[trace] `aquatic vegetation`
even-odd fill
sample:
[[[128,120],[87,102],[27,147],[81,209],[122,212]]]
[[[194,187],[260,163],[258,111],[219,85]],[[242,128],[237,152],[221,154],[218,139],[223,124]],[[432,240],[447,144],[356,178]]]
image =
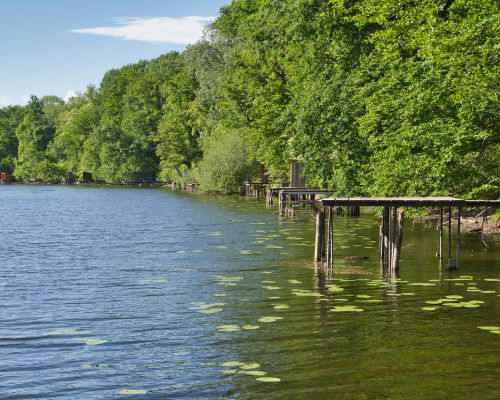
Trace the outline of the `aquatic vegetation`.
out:
[[[408,286],[435,286],[435,283],[423,282],[415,282],[411,283],[408,283]]]
[[[256,363],[243,363],[239,365],[240,368],[244,370],[254,370],[260,367],[260,364]]]
[[[343,292],[344,290],[344,288],[338,285],[332,284],[328,285],[326,285],[327,288],[329,293],[334,293]]]
[[[219,332],[236,332],[241,330],[241,328],[237,325],[221,325],[216,327]]]
[[[298,280],[293,279],[289,279],[288,282],[288,283],[293,284],[301,284],[302,282]]]
[[[146,390],[140,389],[123,389],[119,391],[118,390],[118,394],[123,395],[135,395],[146,394],[147,392]]]
[[[78,338],[80,339],[75,339],[76,341],[81,342],[88,346],[94,346],[106,343],[107,342],[108,342],[107,340],[96,338]]]
[[[434,311],[440,308],[438,307],[422,307],[421,309],[425,311]]]
[[[360,312],[364,311],[363,309],[358,307],[359,306],[351,305],[346,305],[344,306],[336,306],[332,309],[329,311],[336,312]]]
[[[281,290],[282,288],[283,287],[273,286],[262,286],[262,287],[267,289],[270,290]]]
[[[263,371],[257,370],[244,370],[237,372],[240,374],[244,374],[252,376],[265,376],[267,373]]]
[[[287,304],[278,304],[274,306],[274,309],[278,309],[276,310],[283,309],[288,309],[289,307],[289,305]]]
[[[478,326],[477,328],[482,330],[493,331],[499,331],[500,333],[500,326]]]
[[[255,330],[260,328],[261,327],[257,325],[253,325],[249,324],[247,325],[243,325],[242,328],[244,330]]]
[[[292,293],[296,295],[296,296],[311,297],[322,297],[322,294],[310,290],[298,289],[292,289]]]
[[[253,256],[257,255],[261,255],[263,253],[259,252],[250,250],[242,250],[241,249],[240,254],[245,255]]]
[[[269,383],[280,382],[281,382],[281,380],[280,378],[272,377],[260,377],[255,379],[258,381],[263,382]]]
[[[283,317],[271,316],[266,316],[258,319],[259,322],[267,323],[271,323],[276,321],[279,320],[283,319]]]

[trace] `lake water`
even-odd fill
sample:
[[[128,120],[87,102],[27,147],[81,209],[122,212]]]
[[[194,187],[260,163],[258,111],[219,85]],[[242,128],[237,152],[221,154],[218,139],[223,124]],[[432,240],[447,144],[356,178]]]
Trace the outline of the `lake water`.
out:
[[[399,277],[382,275],[377,258],[378,225],[375,215],[364,212],[360,218],[335,217],[336,262],[332,272],[314,268],[312,261],[314,221],[307,213],[294,220],[280,220],[272,210],[252,199],[207,197],[156,189],[140,189],[39,186],[0,186],[0,399],[202,399],[207,398],[260,399],[500,399],[500,336],[493,327],[500,327],[500,238],[487,238],[487,249],[476,234],[463,235],[460,273],[441,272],[435,255],[438,239],[436,228],[406,223]],[[344,261],[347,255],[370,256],[368,261]]]

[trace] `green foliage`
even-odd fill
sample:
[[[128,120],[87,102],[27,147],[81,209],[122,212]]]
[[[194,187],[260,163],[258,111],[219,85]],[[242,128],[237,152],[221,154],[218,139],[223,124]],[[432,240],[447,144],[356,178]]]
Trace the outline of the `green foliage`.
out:
[[[259,169],[258,163],[249,159],[242,140],[238,131],[219,131],[206,144],[203,159],[198,163],[195,176],[199,182],[201,190],[222,194],[227,194],[240,193],[244,182],[257,176]]]
[[[285,178],[290,157],[305,161],[305,176],[309,186],[338,189],[340,194],[393,196],[416,195],[446,195],[497,198],[500,194],[500,153],[498,83],[500,79],[500,23],[499,2],[492,0],[421,0],[236,0],[221,9],[220,16],[209,28],[204,38],[181,53],[171,52],[149,61],[143,61],[106,72],[98,89],[92,88],[66,103],[54,96],[46,96],[24,108],[0,109],[0,168],[11,170],[16,164],[16,174],[26,179],[59,174],[41,165],[43,161],[77,173],[88,170],[98,179],[122,183],[134,172],[148,173],[165,180],[188,181],[197,176],[204,191],[237,192],[243,176],[252,176],[255,161],[261,163],[269,176]],[[227,161],[216,165],[219,154]],[[227,149],[233,149],[240,157],[239,161]],[[227,167],[231,162],[238,167],[234,171]]]
[[[18,145],[18,140],[15,132],[17,127],[22,122],[24,110],[19,106],[10,106],[5,108],[0,108],[0,172],[6,172],[11,173],[14,171],[15,161],[17,157]]]
[[[31,96],[31,99],[25,110],[24,117],[22,121],[16,130],[16,135],[18,139],[18,157],[14,172],[16,178],[21,180],[40,179],[53,179],[56,170],[50,166],[51,162],[47,157],[46,151],[48,146],[54,135],[54,128],[48,122],[44,114],[42,102],[35,96]]]

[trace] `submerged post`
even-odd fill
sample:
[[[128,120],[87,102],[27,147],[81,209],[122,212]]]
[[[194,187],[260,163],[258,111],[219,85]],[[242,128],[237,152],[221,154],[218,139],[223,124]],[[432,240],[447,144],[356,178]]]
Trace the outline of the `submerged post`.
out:
[[[328,207],[328,231],[327,250],[327,265],[330,266],[333,264],[333,209],[330,205],[330,207]]]
[[[443,247],[443,206],[441,206],[440,209],[439,229],[439,257],[440,261],[442,259]]]
[[[461,235],[460,231],[461,225],[461,221],[462,207],[458,207],[457,214],[458,214],[457,219],[457,227],[456,248],[456,261],[455,268],[457,269],[459,268],[460,260],[460,255]]]
[[[384,206],[383,213],[383,219],[382,224],[383,224],[382,228],[383,232],[383,245],[382,247],[383,253],[382,257],[384,262],[388,262],[389,250],[389,241],[390,219],[390,215],[389,208],[388,206]]]
[[[452,215],[451,206],[449,206],[448,209],[448,257],[447,268],[452,268],[451,252],[452,240],[452,236],[451,238],[452,232],[452,222],[451,224]]]
[[[322,207],[316,214],[316,225],[315,244],[315,248],[314,261],[321,261],[322,257],[322,252],[324,247],[325,225],[325,213]]]
[[[401,211],[395,223],[394,238],[394,243],[391,266],[393,270],[399,270],[399,262],[401,251],[403,233],[404,223],[404,211]]]

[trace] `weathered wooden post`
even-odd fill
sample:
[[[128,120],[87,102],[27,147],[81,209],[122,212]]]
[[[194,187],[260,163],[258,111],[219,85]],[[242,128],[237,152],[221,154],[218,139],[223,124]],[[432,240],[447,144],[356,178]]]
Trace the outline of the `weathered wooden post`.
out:
[[[393,226],[391,239],[390,244],[390,251],[389,260],[391,265],[392,265],[394,252],[395,250],[396,235],[397,227],[398,220],[397,207],[392,207],[392,224]]]
[[[452,243],[452,221],[451,223],[452,215],[451,206],[449,206],[448,209],[448,256],[447,269],[452,269],[451,249]]]
[[[394,234],[394,239],[391,266],[393,270],[399,270],[399,262],[401,251],[403,233],[404,223],[404,211],[401,211],[396,219]],[[398,208],[394,207],[395,211]]]
[[[458,269],[459,267],[460,261],[460,257],[461,231],[460,233],[461,225],[461,221],[462,207],[459,206],[457,210],[457,227],[456,248],[456,261],[455,268]]]
[[[439,257],[440,261],[442,259],[443,247],[443,206],[441,206],[440,209],[439,229]]]
[[[321,261],[322,257],[322,249],[324,248],[325,226],[325,213],[323,207],[317,211],[316,216],[316,225],[315,244],[315,248],[314,261]]]
[[[383,228],[383,258],[384,262],[388,262],[389,260],[389,246],[390,218],[389,206],[384,206],[383,213],[383,222],[382,220]]]
[[[281,189],[278,193],[279,211],[280,216],[283,216],[284,211],[283,196],[283,192]]]
[[[330,205],[330,207],[328,207],[328,232],[327,251],[327,265],[329,266],[333,265],[333,209]]]

